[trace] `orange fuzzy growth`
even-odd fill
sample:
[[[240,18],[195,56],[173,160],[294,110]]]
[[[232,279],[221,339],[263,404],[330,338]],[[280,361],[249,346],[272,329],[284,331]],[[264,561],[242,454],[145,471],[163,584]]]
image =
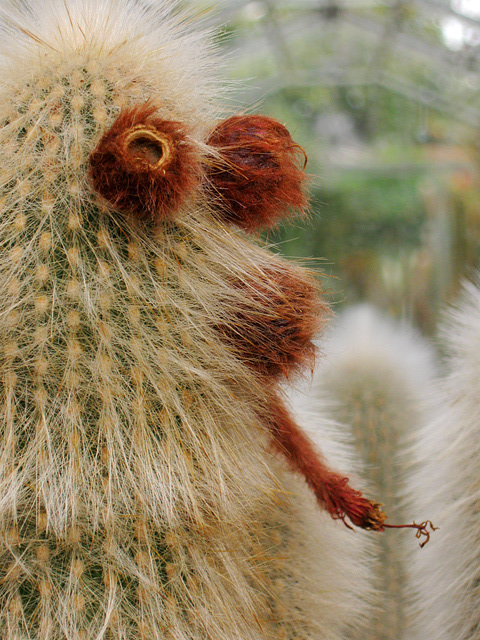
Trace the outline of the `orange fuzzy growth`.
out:
[[[110,129],[106,132],[90,155],[88,172],[92,188],[115,208],[123,212],[132,214],[142,219],[157,219],[173,215],[199,181],[200,167],[198,155],[193,145],[189,142],[187,128],[180,122],[163,120],[155,117],[156,107],[150,103],[123,110]]]
[[[249,231],[259,228],[268,228],[287,215],[290,209],[304,210],[308,201],[302,190],[306,179],[304,171],[305,155],[301,147],[293,141],[286,127],[274,119],[259,115],[234,116],[218,124],[207,143],[221,152],[222,160],[219,164],[211,166],[208,173],[211,188],[220,198],[220,206],[225,220]]]
[[[347,518],[355,525],[362,528],[380,531],[384,530],[385,515],[381,510],[379,504],[365,498],[360,491],[353,489],[349,484],[348,478],[341,475],[329,469],[323,461],[310,440],[296,424],[280,400],[276,398],[269,408],[268,423],[272,436],[272,445],[285,456],[292,470],[299,472],[303,476],[315,495],[318,502],[334,519],[341,519],[348,525],[345,520]]]
[[[317,286],[314,280],[304,275],[300,276],[295,270],[286,265],[264,268],[254,282],[235,279],[233,285],[245,294],[240,304],[225,304],[225,321],[216,327],[228,343],[232,344],[246,363],[260,374],[269,378],[288,376],[291,372],[308,366],[313,367],[315,355],[315,346],[312,341],[321,328],[326,309],[319,296]]]

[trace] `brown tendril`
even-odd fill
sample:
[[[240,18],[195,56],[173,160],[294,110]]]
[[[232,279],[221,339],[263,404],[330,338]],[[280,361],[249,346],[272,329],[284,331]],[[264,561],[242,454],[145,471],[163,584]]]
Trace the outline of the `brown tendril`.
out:
[[[416,534],[416,538],[419,539],[424,535],[426,539],[418,545],[422,548],[429,542],[431,533],[439,529],[439,527],[435,527],[429,519],[419,524],[414,523],[402,525],[382,524],[383,528],[398,528],[396,529],[405,528],[410,528],[417,529]],[[429,532],[428,527],[431,527]]]

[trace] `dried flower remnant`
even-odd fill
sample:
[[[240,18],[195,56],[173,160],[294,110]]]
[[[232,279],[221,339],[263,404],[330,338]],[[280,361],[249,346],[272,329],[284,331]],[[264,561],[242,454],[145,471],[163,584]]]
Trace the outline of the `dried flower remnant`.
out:
[[[110,128],[103,136],[89,157],[89,175],[92,186],[113,208],[146,219],[155,220],[172,217],[199,182],[200,167],[198,153],[190,140],[186,126],[179,122],[165,120],[156,116],[157,109],[151,102],[128,109],[124,109]]]
[[[271,118],[259,115],[244,115],[232,117],[218,124],[208,140],[208,144],[218,150],[220,157],[217,162],[213,161],[207,173],[213,197],[218,196],[218,205],[225,220],[250,231],[260,228],[271,227],[292,210],[303,211],[307,205],[307,199],[304,192],[306,155],[302,148],[294,142],[285,126]],[[302,167],[299,157],[304,161]]]
[[[254,370],[261,376],[271,380],[277,380],[283,377],[287,378],[297,371],[301,371],[307,368],[313,370],[316,349],[313,340],[323,327],[328,310],[318,293],[318,285],[312,275],[291,265],[272,263],[258,270],[253,279],[230,278],[235,295],[243,294],[238,305],[229,304],[229,299],[222,301],[224,308],[222,319],[216,326],[225,341],[234,347],[239,356]]]
[[[283,404],[279,399],[269,407],[270,420],[269,424],[272,435],[272,445],[285,456],[291,468],[302,475],[313,492],[319,504],[335,519],[341,519],[347,527],[351,528],[346,519],[356,526],[369,530],[384,531],[386,515],[381,511],[379,504],[365,498],[360,491],[353,489],[349,484],[348,478],[329,469],[323,461],[311,441],[296,424]]]
[[[427,520],[417,525],[414,521],[412,524],[399,525],[385,524],[382,526],[385,528],[397,529],[408,528],[416,529],[416,539],[426,538],[418,545],[422,548],[429,542],[431,533],[439,529],[439,527],[435,527],[430,520]]]

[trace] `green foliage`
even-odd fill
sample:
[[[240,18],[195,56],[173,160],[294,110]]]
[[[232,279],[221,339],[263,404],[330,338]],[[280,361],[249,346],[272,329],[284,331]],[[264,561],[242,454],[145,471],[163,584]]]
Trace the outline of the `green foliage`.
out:
[[[335,264],[349,253],[368,250],[382,253],[405,245],[418,246],[423,222],[422,206],[417,188],[418,176],[377,176],[356,172],[341,175],[334,185],[315,190],[313,194],[310,219],[300,221],[296,218],[285,223],[276,231],[269,234],[269,240],[280,243],[282,252],[291,255],[320,258],[326,257]]]

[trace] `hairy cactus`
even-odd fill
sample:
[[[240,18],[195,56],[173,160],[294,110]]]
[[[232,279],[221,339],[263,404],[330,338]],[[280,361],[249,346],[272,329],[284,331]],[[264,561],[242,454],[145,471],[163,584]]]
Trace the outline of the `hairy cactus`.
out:
[[[132,0],[51,0],[2,4],[0,131],[0,405],[0,630],[4,640],[154,640],[340,639],[345,620],[355,621],[358,592],[363,590],[361,544],[343,546],[348,532],[322,512],[311,514],[314,498],[336,518],[354,517],[361,526],[382,526],[378,508],[315,458],[314,445],[299,431],[281,401],[280,381],[313,360],[312,338],[320,326],[324,310],[311,276],[265,251],[234,226],[250,231],[286,213],[283,205],[303,207],[301,155],[283,125],[257,116],[218,124],[217,88],[211,78],[212,63],[201,37],[184,32],[186,21],[165,9]],[[251,185],[255,177],[269,207],[263,216],[256,210]],[[303,473],[316,498],[286,468],[285,456],[291,470]],[[308,453],[308,465],[302,465],[300,452]]]
[[[384,505],[390,522],[399,523],[413,518],[404,505],[404,486],[410,467],[406,452],[415,431],[421,426],[433,373],[433,359],[428,346],[408,326],[388,320],[368,306],[362,306],[347,311],[339,319],[331,334],[324,366],[319,372],[317,393],[324,393],[332,402],[333,416],[352,426],[355,445],[364,465],[364,477]],[[406,597],[405,578],[407,567],[407,560],[403,531],[390,531],[388,536],[383,536],[377,540],[377,585],[380,596],[378,601],[379,613],[373,617],[367,634],[361,629],[351,636],[357,638],[373,637],[377,640],[399,640],[406,624]],[[423,520],[426,512],[430,518],[430,511],[424,509]]]
[[[475,283],[466,283],[458,303],[447,312],[439,334],[442,338],[445,357],[445,371],[437,384],[432,397],[432,418],[417,435],[412,446],[416,464],[409,483],[408,502],[418,512],[428,509],[440,529],[439,534],[423,552],[411,558],[409,570],[414,597],[411,612],[411,625],[404,637],[417,639],[433,637],[443,640],[474,640],[480,637],[480,614],[478,590],[480,578],[478,559],[479,496],[480,416],[479,378],[480,374],[480,288],[478,278]]]

